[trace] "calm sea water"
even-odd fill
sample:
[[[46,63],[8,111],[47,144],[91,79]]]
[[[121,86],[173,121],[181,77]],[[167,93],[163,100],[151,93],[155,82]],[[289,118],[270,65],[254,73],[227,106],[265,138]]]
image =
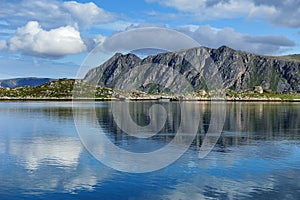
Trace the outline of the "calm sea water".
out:
[[[139,174],[120,172],[106,166],[96,159],[85,149],[80,140],[74,124],[72,109],[72,103],[60,102],[0,102],[0,199],[300,199],[300,104],[296,103],[226,103],[226,118],[221,136],[214,148],[204,159],[199,159],[198,153],[211,121],[212,111],[210,104],[206,103],[188,103],[195,109],[199,109],[201,115],[197,136],[190,147],[179,160],[169,166],[158,171]],[[150,152],[163,147],[172,140],[179,126],[182,115],[178,109],[179,103],[162,102],[158,103],[166,108],[168,115],[165,125],[159,133],[148,139],[136,138],[125,133],[117,126],[111,113],[111,103],[99,102],[95,104],[97,120],[110,140],[116,145],[129,151],[136,152]],[[134,121],[141,126],[147,125],[152,120],[147,113],[150,106],[156,102],[137,102],[130,104],[131,116]],[[92,103],[77,104],[77,109],[82,109],[83,115],[88,115]],[[88,126],[93,126],[93,119]]]

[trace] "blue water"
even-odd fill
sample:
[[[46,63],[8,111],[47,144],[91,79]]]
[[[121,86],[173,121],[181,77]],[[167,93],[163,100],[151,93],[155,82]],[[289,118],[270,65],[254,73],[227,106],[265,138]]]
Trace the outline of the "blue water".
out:
[[[294,103],[227,103],[226,108],[226,119],[221,137],[212,151],[203,159],[199,159],[198,155],[212,111],[207,103],[193,103],[201,110],[202,116],[197,136],[188,150],[179,160],[167,167],[153,172],[137,174],[117,171],[106,166],[96,159],[85,149],[80,140],[74,123],[71,102],[0,102],[0,199],[300,199],[300,104]],[[177,108],[179,103],[169,103],[165,102],[161,104],[169,109],[168,121],[161,132],[149,139],[138,139],[128,135],[120,130],[114,122],[110,110],[109,103],[97,102],[95,106],[99,123],[103,126],[106,133],[112,142],[121,147],[136,152],[148,152],[162,147],[170,142],[178,128],[180,115]],[[140,125],[146,125],[150,120],[145,110],[154,102],[131,103],[133,108],[132,118]],[[89,109],[92,103],[84,103],[82,107],[83,112]]]

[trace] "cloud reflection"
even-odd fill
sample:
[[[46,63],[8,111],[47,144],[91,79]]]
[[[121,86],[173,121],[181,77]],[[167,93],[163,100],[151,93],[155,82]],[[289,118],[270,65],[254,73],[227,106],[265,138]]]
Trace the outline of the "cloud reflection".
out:
[[[39,166],[45,163],[56,166],[55,165],[63,167],[72,167],[77,166],[80,154],[82,150],[82,147],[79,140],[76,138],[61,138],[59,137],[55,138],[39,137],[27,143],[20,143],[15,141],[11,141],[10,148],[10,154],[17,156],[22,163],[26,169],[33,170],[38,170]]]

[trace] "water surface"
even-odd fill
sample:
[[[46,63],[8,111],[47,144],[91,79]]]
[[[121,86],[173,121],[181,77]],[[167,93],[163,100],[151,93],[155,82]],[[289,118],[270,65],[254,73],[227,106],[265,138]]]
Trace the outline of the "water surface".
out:
[[[104,165],[93,157],[83,146],[75,128],[72,111],[72,103],[64,102],[0,102],[0,199],[85,199],[89,198],[108,199],[300,199],[300,103],[228,103],[226,107],[226,119],[221,137],[211,153],[203,159],[198,159],[198,153],[211,120],[211,107],[209,103],[188,103],[195,109],[199,109],[201,116],[197,136],[188,150],[181,158],[171,165],[158,171],[142,174],[138,174],[119,172]],[[181,117],[179,103],[161,102],[168,112],[168,117],[165,125],[159,133],[149,139],[138,139],[125,133],[116,124],[111,113],[110,103],[99,102],[95,103],[97,120],[112,142],[120,147],[133,152],[150,152],[163,147],[172,140],[180,124]],[[135,102],[130,105],[132,119],[138,124],[142,126],[149,124],[150,119],[148,113],[149,107],[157,102]],[[91,103],[81,103],[82,114],[88,114],[92,105]],[[94,126],[92,119],[90,126]]]

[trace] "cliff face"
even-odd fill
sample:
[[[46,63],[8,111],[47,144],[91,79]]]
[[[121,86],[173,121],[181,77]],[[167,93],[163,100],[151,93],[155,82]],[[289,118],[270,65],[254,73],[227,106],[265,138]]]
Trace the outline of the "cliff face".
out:
[[[231,89],[237,91],[249,90],[256,86],[261,86],[266,90],[270,90],[278,92],[300,92],[300,62],[295,60],[284,59],[284,57],[268,57],[234,50],[225,46],[215,49],[201,47],[174,52],[164,53],[142,59],[132,54],[123,55],[121,54],[116,54],[106,62],[100,66],[89,71],[85,76],[85,80],[92,83],[108,87],[119,89],[136,89],[151,93],[160,92],[182,92],[200,89],[210,90],[225,89]]]

